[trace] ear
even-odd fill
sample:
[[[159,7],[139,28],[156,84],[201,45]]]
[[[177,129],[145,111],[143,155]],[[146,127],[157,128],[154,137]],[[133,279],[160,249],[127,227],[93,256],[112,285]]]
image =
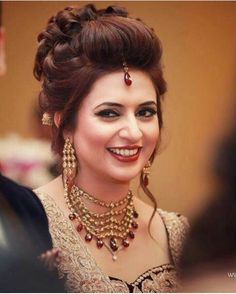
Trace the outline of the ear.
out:
[[[57,111],[59,112],[56,112],[54,115],[54,119],[53,117],[54,121],[54,122],[57,128],[59,128],[61,119],[61,112]]]
[[[57,128],[59,128],[61,120],[61,112],[57,111],[59,112],[55,112],[54,117],[54,122]],[[63,134],[64,139],[68,137],[71,139],[69,140],[72,140],[72,136],[70,132],[65,130],[64,129]]]
[[[6,62],[5,58],[6,60],[5,53],[5,32],[3,27],[0,27],[0,76],[4,75],[6,72]]]

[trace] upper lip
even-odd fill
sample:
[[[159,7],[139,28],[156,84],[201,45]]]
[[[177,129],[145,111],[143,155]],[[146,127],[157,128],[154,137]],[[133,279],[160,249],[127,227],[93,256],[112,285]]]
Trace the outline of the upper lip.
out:
[[[127,146],[122,146],[108,147],[108,149],[112,148],[113,149],[125,149],[129,150],[138,149],[142,148],[142,146],[134,145],[130,146],[132,145],[125,145]]]

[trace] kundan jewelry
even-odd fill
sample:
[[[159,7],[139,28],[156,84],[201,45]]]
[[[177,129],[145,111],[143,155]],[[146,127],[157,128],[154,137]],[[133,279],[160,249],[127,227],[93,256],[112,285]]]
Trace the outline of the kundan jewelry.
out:
[[[72,180],[75,177],[76,173],[77,162],[76,161],[75,151],[69,138],[66,138],[63,149],[62,165],[63,169],[63,174],[64,184],[68,185]]]
[[[85,241],[88,242],[95,238],[96,242],[97,248],[101,248],[105,246],[111,254],[114,261],[117,260],[117,253],[123,249],[128,247],[130,243],[130,240],[135,238],[134,230],[138,229],[138,225],[135,219],[138,218],[138,214],[135,210],[133,200],[133,195],[131,191],[129,191],[126,197],[119,201],[115,202],[104,202],[90,195],[75,185],[73,185],[69,193],[65,193],[65,199],[69,209],[70,210],[69,219],[75,223],[78,233],[85,229]],[[98,213],[92,212],[85,204],[90,202],[103,208],[104,212]]]
[[[51,115],[49,113],[45,112],[44,114],[43,112],[42,120],[42,124],[45,125],[52,126],[52,121],[53,123]]]

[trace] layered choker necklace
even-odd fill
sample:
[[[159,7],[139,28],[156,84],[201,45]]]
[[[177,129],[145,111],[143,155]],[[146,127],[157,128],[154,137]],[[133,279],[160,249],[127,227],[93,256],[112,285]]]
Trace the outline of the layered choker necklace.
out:
[[[136,237],[134,231],[138,228],[138,224],[135,219],[139,217],[134,207],[132,191],[129,191],[125,198],[116,202],[104,202],[87,193],[75,185],[73,185],[69,193],[65,193],[66,202],[70,211],[69,219],[75,223],[78,232],[85,230],[85,241],[88,242],[95,240],[98,249],[105,247],[111,253],[113,261],[117,260],[117,253],[130,246],[130,241]],[[92,211],[87,207],[87,203],[90,203],[98,207],[102,210],[102,213],[97,213]]]

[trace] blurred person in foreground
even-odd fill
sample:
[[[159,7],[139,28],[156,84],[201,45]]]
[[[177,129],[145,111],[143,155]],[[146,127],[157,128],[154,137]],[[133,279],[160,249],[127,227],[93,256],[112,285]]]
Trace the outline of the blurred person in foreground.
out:
[[[192,226],[185,244],[180,264],[183,283],[183,287],[180,291],[187,292],[236,292],[236,116],[234,116],[234,120],[230,128],[217,146],[216,153],[214,157],[213,172],[217,182],[216,186],[213,192],[213,199],[195,220]]]
[[[63,292],[64,288],[58,281],[54,267],[59,259],[59,249],[52,249],[52,241],[48,229],[48,221],[41,203],[34,193],[29,189],[19,185],[0,174],[0,292]],[[2,4],[0,1],[0,76],[4,75],[6,71],[5,52],[5,36],[1,21]]]

